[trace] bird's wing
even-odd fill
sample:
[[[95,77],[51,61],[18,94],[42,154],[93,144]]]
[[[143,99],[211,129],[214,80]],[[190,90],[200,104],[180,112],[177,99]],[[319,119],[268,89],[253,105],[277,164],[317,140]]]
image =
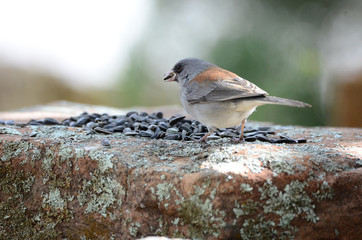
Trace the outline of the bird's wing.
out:
[[[217,75],[210,73],[204,72],[202,76],[197,76],[192,80],[188,82],[185,86],[185,94],[186,98],[189,103],[197,103],[212,102],[225,101],[235,99],[254,97],[260,96],[264,96],[268,95],[267,93],[252,83],[230,72],[223,69],[219,68]],[[220,69],[223,71],[220,74]],[[200,79],[204,79],[201,82]]]

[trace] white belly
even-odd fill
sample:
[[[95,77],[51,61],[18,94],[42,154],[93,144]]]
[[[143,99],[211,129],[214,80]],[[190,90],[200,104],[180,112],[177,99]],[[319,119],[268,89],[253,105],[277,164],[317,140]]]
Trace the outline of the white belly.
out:
[[[195,119],[201,122],[207,126],[213,129],[220,128],[225,128],[237,126],[241,124],[242,120],[246,119],[252,114],[256,107],[263,104],[252,101],[248,101],[232,100],[234,101],[214,102],[210,103],[206,103],[190,104],[184,101],[182,103],[186,111]]]

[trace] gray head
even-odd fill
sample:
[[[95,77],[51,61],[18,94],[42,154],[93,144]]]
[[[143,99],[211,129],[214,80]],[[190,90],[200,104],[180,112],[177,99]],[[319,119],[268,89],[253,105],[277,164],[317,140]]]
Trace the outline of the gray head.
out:
[[[176,81],[180,84],[182,85],[186,83],[202,72],[210,67],[215,65],[206,61],[196,58],[187,58],[181,60],[177,62],[174,66],[169,72],[165,74],[164,79],[164,80],[169,82]]]

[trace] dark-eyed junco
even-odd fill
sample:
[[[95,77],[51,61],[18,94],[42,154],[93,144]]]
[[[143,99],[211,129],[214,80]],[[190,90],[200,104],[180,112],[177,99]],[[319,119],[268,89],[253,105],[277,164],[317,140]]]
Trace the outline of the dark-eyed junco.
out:
[[[239,141],[243,140],[244,125],[247,119],[258,106],[266,104],[274,104],[298,107],[311,107],[311,105],[303,102],[282,98],[272,96],[252,83],[231,72],[203,60],[195,58],[188,58],[178,61],[173,68],[164,76],[164,80],[168,82],[177,81],[180,86],[180,99],[182,104],[185,109],[192,117],[206,125],[209,131],[200,141],[205,141],[208,136],[219,128],[225,128],[237,126],[241,124],[241,132]]]

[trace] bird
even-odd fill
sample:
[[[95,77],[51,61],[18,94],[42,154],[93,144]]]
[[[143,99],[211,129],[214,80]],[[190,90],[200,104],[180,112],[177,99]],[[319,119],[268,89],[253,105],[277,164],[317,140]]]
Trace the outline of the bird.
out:
[[[295,107],[312,107],[308,103],[279,97],[271,96],[266,92],[251,82],[241,77],[236,74],[204,60],[196,58],[186,58],[177,62],[170,71],[165,74],[163,78],[165,82],[178,82],[180,89],[180,101],[187,113],[196,120],[202,123],[207,127],[208,131],[199,141],[205,142],[207,137],[219,129],[233,127],[242,125],[240,135],[236,142],[243,142],[244,138],[244,128],[247,118],[255,111],[256,107],[267,104],[285,105]]]

